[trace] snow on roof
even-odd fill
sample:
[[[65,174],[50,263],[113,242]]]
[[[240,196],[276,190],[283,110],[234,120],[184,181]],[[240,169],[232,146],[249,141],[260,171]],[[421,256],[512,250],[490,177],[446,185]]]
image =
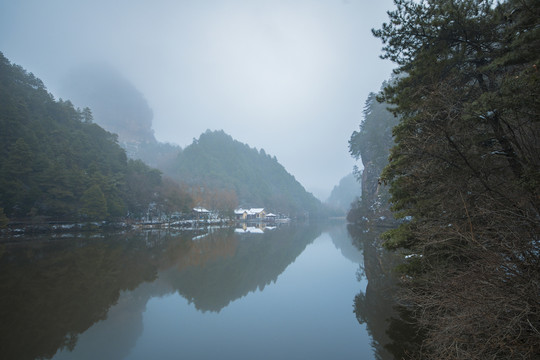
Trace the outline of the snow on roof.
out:
[[[204,213],[209,213],[211,212],[206,209],[201,207],[195,207],[197,208],[193,208],[193,209],[195,212]]]
[[[260,213],[264,211],[264,208],[252,208],[248,211],[252,214],[256,214]]]
[[[242,209],[241,208],[239,209],[234,210],[235,215],[236,214],[240,214],[238,215],[245,213],[243,212],[248,212],[248,210]]]
[[[266,217],[277,217],[277,215],[272,213],[268,213],[267,215],[266,213]]]

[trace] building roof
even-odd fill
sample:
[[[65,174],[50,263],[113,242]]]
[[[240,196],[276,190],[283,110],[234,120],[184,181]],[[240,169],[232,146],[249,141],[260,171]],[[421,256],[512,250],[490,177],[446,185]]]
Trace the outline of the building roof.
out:
[[[264,208],[251,208],[249,211],[249,213],[253,214],[257,214],[263,212],[264,210]]]
[[[246,213],[250,215],[255,215],[260,213],[264,211],[264,208],[256,208],[244,209],[241,208],[234,210],[234,213],[238,215],[240,215],[244,213]]]

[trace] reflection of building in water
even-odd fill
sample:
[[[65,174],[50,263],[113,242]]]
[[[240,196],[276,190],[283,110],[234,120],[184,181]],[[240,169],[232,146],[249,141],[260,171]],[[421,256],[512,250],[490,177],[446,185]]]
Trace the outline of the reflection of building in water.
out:
[[[238,223],[235,229],[235,233],[240,234],[263,234],[266,232],[273,230],[277,228],[276,224],[272,224],[265,222],[242,222]],[[281,225],[287,225],[286,223]]]
[[[244,222],[240,224],[240,227],[235,228],[235,233],[243,234],[247,233],[256,234],[264,234],[265,230],[268,228],[268,230],[272,229],[271,227],[265,227],[267,226],[263,223],[248,223]]]

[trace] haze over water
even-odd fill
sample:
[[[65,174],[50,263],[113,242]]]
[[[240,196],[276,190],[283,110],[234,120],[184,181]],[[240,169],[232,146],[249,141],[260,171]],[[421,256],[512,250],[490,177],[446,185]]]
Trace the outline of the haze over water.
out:
[[[64,90],[74,71],[89,64],[100,63],[116,69],[143,94],[153,112],[153,128],[158,141],[174,143],[184,147],[206,130],[223,130],[234,138],[275,156],[309,191],[324,201],[342,177],[351,172],[354,162],[347,152],[348,139],[361,121],[363,108],[369,92],[378,91],[382,82],[391,74],[392,64],[379,58],[381,45],[370,33],[387,19],[386,11],[392,8],[392,1],[345,0],[297,1],[161,1],[144,2],[122,1],[50,1],[20,0],[1,3],[0,8],[0,49],[7,58],[38,76],[56,97],[71,99],[74,95]],[[76,103],[81,109],[89,105]]]

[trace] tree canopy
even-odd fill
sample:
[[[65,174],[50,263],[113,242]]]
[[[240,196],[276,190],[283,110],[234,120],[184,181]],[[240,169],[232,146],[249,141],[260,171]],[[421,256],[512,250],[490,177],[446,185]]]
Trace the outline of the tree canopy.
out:
[[[140,162],[128,161],[125,152],[118,144],[116,135],[106,131],[93,122],[93,118],[90,108],[76,109],[70,101],[55,100],[41,81],[18,65],[13,65],[0,52],[0,206],[9,219],[36,218],[40,217],[65,220],[118,218],[131,214],[141,215],[146,212],[140,209],[165,199],[157,195],[161,184],[161,174]],[[134,176],[141,179],[140,184],[133,181]],[[186,203],[191,201],[185,196]]]
[[[389,104],[377,102],[376,93],[370,93],[366,101],[363,113],[363,118],[358,131],[353,132],[349,141],[349,153],[357,160],[362,160],[363,170],[355,167],[354,172],[362,187],[362,197],[353,203],[347,217],[352,224],[366,221],[372,221],[379,218],[391,216],[388,203],[389,195],[387,186],[382,186],[380,179],[381,174],[388,162],[389,152],[394,143],[392,136],[392,129],[398,122],[397,117],[387,110]]]
[[[322,204],[312,194],[307,192],[303,187],[275,158],[265,153],[264,149],[258,150],[235,140],[229,135],[222,131],[212,131],[208,130],[195,140],[178,155],[174,178],[187,184],[201,195],[200,202],[208,201],[216,196],[204,196],[204,193],[213,194],[217,192],[237,199],[238,205],[248,207],[265,207],[271,211],[280,212],[293,216],[303,216],[307,211],[312,215],[320,215],[322,211]]]
[[[393,133],[397,145],[391,150],[390,162],[382,174],[383,181],[390,183],[392,209],[407,220],[399,228],[386,234],[386,247],[404,249],[409,253],[407,271],[409,281],[403,295],[415,310],[417,319],[428,331],[424,350],[427,357],[480,359],[487,358],[532,358],[540,353],[540,302],[540,254],[539,249],[540,219],[540,96],[540,75],[538,71],[540,52],[540,2],[533,0],[508,0],[496,4],[485,0],[429,0],[425,1],[395,0],[396,9],[388,13],[390,21],[372,32],[384,42],[383,56],[398,64],[399,78],[384,89],[380,97],[393,106],[392,111],[401,118]]]

